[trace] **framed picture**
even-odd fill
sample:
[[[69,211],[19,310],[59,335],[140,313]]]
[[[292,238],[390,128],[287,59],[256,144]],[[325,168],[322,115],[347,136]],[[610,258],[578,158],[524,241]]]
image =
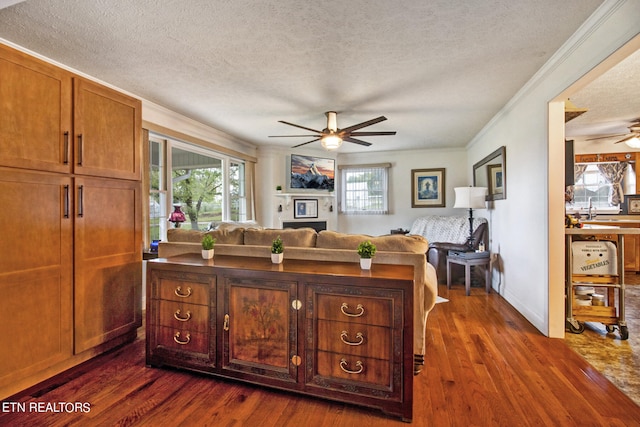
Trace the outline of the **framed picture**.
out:
[[[334,191],[335,173],[335,160],[333,159],[293,154],[290,157],[290,177],[288,183],[288,189],[294,191],[316,191],[321,190],[330,191]]]
[[[623,206],[621,206],[622,210],[622,214],[636,215],[640,215],[640,197],[639,193],[634,195],[625,195],[624,198]]]
[[[431,207],[445,207],[445,168],[437,168],[435,169],[417,169],[411,170],[412,208]]]
[[[501,164],[492,164],[487,166],[488,174],[488,178],[490,193],[494,195],[498,194],[502,194],[504,192],[503,179],[503,172]]]
[[[318,218],[318,199],[294,199],[294,218]]]

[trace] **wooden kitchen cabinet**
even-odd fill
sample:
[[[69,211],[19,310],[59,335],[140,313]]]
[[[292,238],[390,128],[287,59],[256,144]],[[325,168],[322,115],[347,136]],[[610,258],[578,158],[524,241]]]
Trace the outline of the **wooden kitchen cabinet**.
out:
[[[74,170],[77,174],[133,180],[141,180],[140,164],[141,154],[141,102],[136,99],[80,77],[75,77],[74,82]]]
[[[0,255],[0,333],[7,341],[0,349],[0,398],[45,378],[51,373],[50,368],[71,357],[73,350],[73,257],[72,181],[69,177],[0,167],[0,221],[3,225]]]
[[[71,171],[70,145],[73,131],[72,126],[72,73],[0,44],[0,111],[0,165],[35,170],[67,173]]]
[[[142,216],[140,160],[141,154],[141,102],[0,43],[0,198],[0,221],[5,225],[0,252],[0,290],[4,291],[0,303],[0,329],[11,342],[0,354],[0,399],[10,396],[124,342],[133,340],[142,322],[142,237],[141,226]]]
[[[147,301],[147,363],[152,366],[171,366],[189,369],[300,393],[379,409],[410,422],[412,416],[413,390],[413,267],[379,264],[365,276],[356,263],[309,262],[301,260],[286,260],[282,265],[275,265],[267,258],[216,256],[214,260],[202,260],[198,253],[163,259],[150,260],[147,265],[147,289],[151,297]],[[209,310],[210,322],[208,355],[189,350],[187,344],[174,350],[165,343],[181,329],[177,326],[165,332],[166,328],[159,319],[171,317],[175,309],[158,296],[166,283],[168,290],[180,288],[180,292],[204,285],[209,287]]]
[[[75,181],[75,245],[74,310],[75,352],[79,353],[125,334],[133,334],[142,323],[142,284],[141,249],[142,235],[141,182],[90,177],[77,177]]]

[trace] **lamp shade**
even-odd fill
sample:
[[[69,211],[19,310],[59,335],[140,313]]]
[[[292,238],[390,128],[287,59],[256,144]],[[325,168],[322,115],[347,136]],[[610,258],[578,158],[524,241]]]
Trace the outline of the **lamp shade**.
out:
[[[454,208],[458,208],[477,209],[486,207],[485,202],[487,191],[487,187],[455,187],[455,201]]]

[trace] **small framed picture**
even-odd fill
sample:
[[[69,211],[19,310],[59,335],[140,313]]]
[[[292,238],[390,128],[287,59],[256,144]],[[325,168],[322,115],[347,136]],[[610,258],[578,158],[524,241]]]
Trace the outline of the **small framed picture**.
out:
[[[494,195],[503,194],[504,190],[503,181],[503,173],[501,164],[493,164],[488,166],[488,176],[489,188],[490,194]]]
[[[435,169],[417,169],[411,170],[412,206],[412,208],[433,207],[445,207],[445,168],[437,168]]]
[[[640,215],[640,195],[636,194],[637,195],[625,195],[624,198],[623,208],[621,213],[625,214],[634,215]]]
[[[317,199],[294,199],[294,218],[318,218],[318,203]]]

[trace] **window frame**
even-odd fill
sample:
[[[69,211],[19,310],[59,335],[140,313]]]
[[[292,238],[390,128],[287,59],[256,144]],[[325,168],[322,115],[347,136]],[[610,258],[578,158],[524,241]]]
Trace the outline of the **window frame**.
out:
[[[389,202],[389,186],[391,163],[379,163],[377,164],[347,165],[343,165],[337,166],[340,174],[339,189],[340,204],[339,202],[339,213],[347,215],[390,215]],[[379,191],[382,197],[381,209],[352,209],[348,207],[351,203],[348,203],[350,193],[362,192],[362,189],[354,190],[349,190],[349,183],[348,174],[356,171],[364,173],[377,173],[382,179],[381,188],[372,189],[375,191]],[[363,179],[362,183],[368,182]]]

